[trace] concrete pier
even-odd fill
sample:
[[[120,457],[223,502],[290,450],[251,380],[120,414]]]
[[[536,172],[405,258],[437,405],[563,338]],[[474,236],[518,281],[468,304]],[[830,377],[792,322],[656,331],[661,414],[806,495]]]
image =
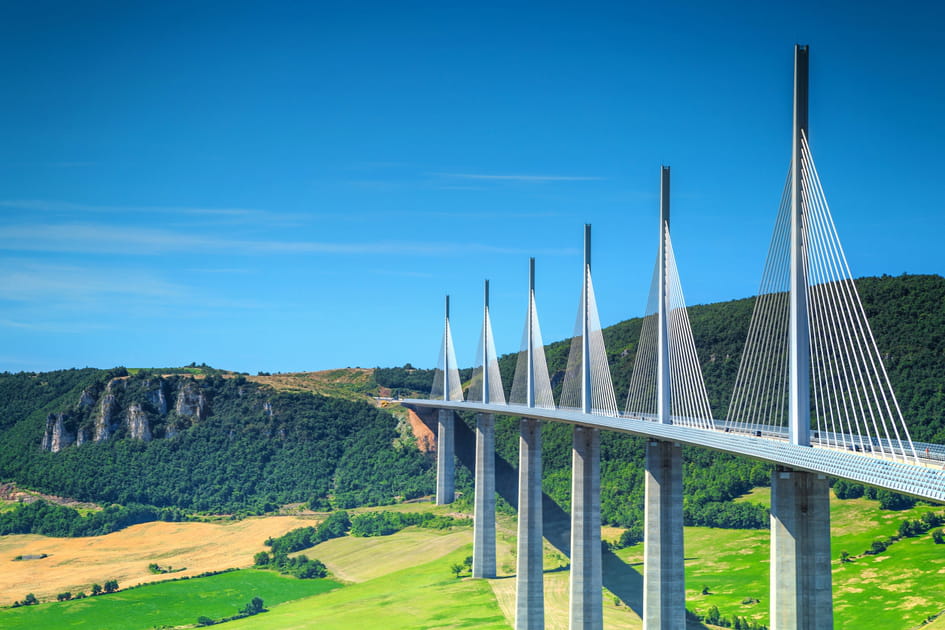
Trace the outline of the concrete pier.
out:
[[[575,425],[573,437],[571,520],[570,616],[570,630],[601,630],[603,626],[602,619],[602,579],[600,515],[600,429]]]
[[[541,422],[533,419],[521,419],[520,424],[519,479],[518,502],[518,529],[516,607],[515,630],[544,630],[543,566],[542,464]]]
[[[771,475],[771,554],[770,581],[772,630],[829,630],[833,629],[832,582],[830,559],[830,534],[829,485],[825,475],[778,468]]]
[[[645,630],[677,630],[685,627],[685,596],[683,534],[682,465],[681,447],[674,443],[654,440],[647,443],[645,477],[644,579],[644,613],[643,618]]]
[[[474,515],[474,528],[472,578],[490,578],[496,576],[495,471],[494,414],[477,414],[475,484]]]
[[[436,505],[442,505],[453,503],[455,496],[455,470],[454,417],[453,411],[441,409],[438,412],[437,448],[437,468]]]

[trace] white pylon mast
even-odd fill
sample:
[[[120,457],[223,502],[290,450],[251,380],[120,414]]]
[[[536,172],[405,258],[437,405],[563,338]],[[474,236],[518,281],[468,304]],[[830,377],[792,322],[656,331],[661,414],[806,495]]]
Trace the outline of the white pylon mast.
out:
[[[533,257],[529,259],[529,290],[528,297],[529,301],[526,326],[527,330],[527,377],[526,400],[527,406],[531,408],[535,407],[534,349],[533,327],[534,309],[535,275],[535,260]]]
[[[489,280],[484,280],[484,311],[482,337],[483,341],[482,356],[482,402],[488,405],[490,401],[489,390],[489,380],[490,364],[489,349],[490,345],[489,332]]]
[[[591,376],[589,328],[589,307],[590,297],[589,293],[591,262],[591,224],[584,224],[584,257],[583,274],[582,307],[582,409],[584,413],[592,413]]]
[[[658,422],[666,424],[671,424],[671,395],[670,362],[668,331],[668,318],[669,314],[667,284],[668,279],[667,268],[667,237],[669,230],[670,204],[669,199],[670,177],[670,166],[661,166],[660,233],[658,259],[658,331],[657,406]]]
[[[443,359],[444,367],[443,400],[447,401],[450,400],[450,394],[451,388],[449,378],[451,366],[449,361],[450,353],[450,332],[449,328],[450,306],[450,300],[449,295],[445,295],[445,328],[443,350],[444,348],[444,355]]]
[[[795,56],[792,154],[790,296],[790,327],[789,332],[790,354],[789,403],[789,437],[791,443],[804,446],[810,446],[810,353],[809,320],[807,304],[807,234],[804,226],[806,210],[803,197],[801,165],[802,161],[801,135],[806,138],[808,129],[808,97],[809,53],[807,45],[795,45]]]

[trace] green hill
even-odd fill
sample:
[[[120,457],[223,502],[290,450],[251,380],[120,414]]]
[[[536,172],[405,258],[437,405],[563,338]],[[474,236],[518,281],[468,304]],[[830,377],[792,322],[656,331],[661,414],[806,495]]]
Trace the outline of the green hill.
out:
[[[855,282],[895,391],[914,439],[945,444],[945,333],[945,278],[935,275],[902,275],[859,278]],[[688,312],[711,406],[716,418],[725,418],[754,306],[754,297],[726,302],[689,306]],[[603,332],[618,403],[622,404],[629,386],[642,322],[642,318],[633,318],[605,328]],[[397,392],[418,392],[426,395],[432,388],[433,370],[377,369],[375,375],[378,383]],[[557,398],[566,366],[570,339],[549,343],[545,348],[550,376]],[[507,396],[510,392],[517,355],[513,353],[498,358]],[[461,373],[467,381],[470,370]]]
[[[78,370],[40,374],[0,374],[0,439],[5,446],[0,452],[0,478],[40,491],[99,503],[142,504],[218,512],[263,512],[289,502],[308,502],[317,507],[389,503],[396,497],[413,498],[433,491],[433,461],[397,432],[397,418],[366,403],[304,392],[282,391],[236,376],[209,375],[199,379],[189,375],[159,376],[144,370],[128,376],[124,371]],[[58,453],[40,448],[57,429],[60,437]],[[64,446],[66,434],[77,442]]]
[[[856,284],[914,440],[945,443],[945,340],[945,277],[905,275],[897,277],[861,278]],[[685,450],[685,513],[687,525],[767,528],[767,514],[762,510],[732,504],[729,500],[753,487],[769,484],[769,467],[756,462],[691,447]],[[755,300],[742,300],[689,307],[689,315],[710,401],[716,417],[724,417],[734,383]],[[605,523],[638,531],[642,518],[643,486],[642,482],[643,452],[641,439],[606,432],[602,437],[602,518]],[[564,509],[569,505],[571,452],[571,428],[553,423],[544,427],[544,489]],[[642,320],[637,317],[603,329],[618,402],[622,402],[630,381]],[[375,371],[378,383],[396,390],[429,391],[434,371],[393,369]],[[505,462],[518,462],[518,425],[515,419],[496,418],[496,449]],[[552,383],[560,388],[571,342],[565,339],[545,346]],[[498,359],[505,387],[510,389],[517,356],[511,353]],[[911,506],[911,500],[900,502],[890,492],[869,492],[888,506]],[[467,480],[459,486],[467,494],[471,489]],[[472,415],[462,417],[472,428]],[[506,495],[513,501],[514,489]]]
[[[308,502],[316,508],[388,503],[432,492],[434,478],[432,458],[416,448],[398,417],[367,403],[371,394],[428,392],[433,372],[409,367],[247,377],[199,365],[186,368],[151,370],[69,370],[40,374],[0,373],[0,479],[43,492],[102,503],[139,504],[218,512],[263,512],[285,503]],[[935,276],[861,278],[857,284],[915,439],[945,442],[945,299],[945,278]],[[686,452],[686,515],[689,525],[764,527],[767,519],[762,508],[731,504],[729,499],[767,481],[768,469],[761,464],[691,448]],[[690,307],[690,317],[715,416],[724,417],[754,300],[749,299]],[[609,434],[603,438],[603,522],[627,528],[638,527],[642,513],[641,448],[639,439]],[[545,490],[564,509],[569,505],[570,432],[567,426],[551,425],[545,431]],[[622,397],[630,378],[641,322],[638,317],[604,329],[618,399]],[[517,461],[517,423],[512,419],[498,419],[497,452],[509,464]],[[560,384],[569,345],[565,339],[546,347],[553,382]],[[511,386],[515,354],[500,358],[505,386]],[[460,489],[469,491],[469,475],[460,475]]]

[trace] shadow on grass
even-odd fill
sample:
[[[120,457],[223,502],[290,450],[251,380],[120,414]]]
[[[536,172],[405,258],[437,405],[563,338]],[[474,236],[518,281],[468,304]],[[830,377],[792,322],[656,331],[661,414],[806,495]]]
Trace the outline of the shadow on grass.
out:
[[[608,548],[602,547],[602,577],[603,585],[639,616],[643,617],[643,577]],[[542,507],[543,515],[543,535],[548,542],[570,559],[570,515],[547,495],[543,493]],[[518,469],[498,454],[495,458],[495,480],[497,493],[514,508],[518,509]],[[471,471],[475,471],[475,432],[457,416],[454,429],[455,451],[457,458]],[[430,409],[414,409],[435,434],[437,426],[436,411]],[[708,629],[704,624],[687,619],[687,630]],[[562,571],[568,568],[560,568],[552,571]]]

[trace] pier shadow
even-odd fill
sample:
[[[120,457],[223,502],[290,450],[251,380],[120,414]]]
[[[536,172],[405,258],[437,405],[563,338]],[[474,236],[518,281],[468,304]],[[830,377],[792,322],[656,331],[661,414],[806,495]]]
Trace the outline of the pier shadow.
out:
[[[603,585],[639,616],[643,615],[643,580],[641,575],[606,547],[602,547],[602,571]],[[570,515],[544,492],[542,497],[543,537],[558,551],[570,559]],[[496,492],[514,508],[518,510],[518,469],[498,454],[495,459],[495,480]],[[475,432],[457,416],[455,423],[454,433],[455,455],[470,471],[475,471]],[[437,429],[436,410],[417,408],[416,412],[428,427],[435,433]]]

